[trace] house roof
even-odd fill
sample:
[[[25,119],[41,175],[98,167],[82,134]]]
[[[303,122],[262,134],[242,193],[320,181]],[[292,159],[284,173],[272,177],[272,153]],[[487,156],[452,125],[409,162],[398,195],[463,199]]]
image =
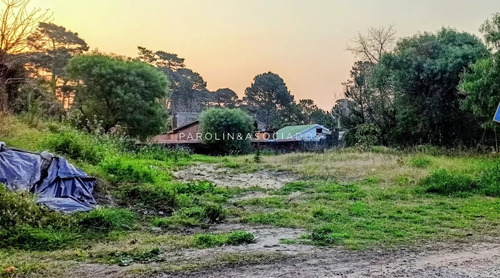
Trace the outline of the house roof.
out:
[[[178,127],[167,132],[167,134],[170,134],[179,132],[181,130],[197,124],[199,123],[198,119],[197,121],[195,121],[180,127]]]
[[[288,137],[292,137],[296,135],[317,127],[326,128],[318,124],[313,124],[311,125],[301,125],[289,126],[282,128],[277,131],[277,135],[276,138],[281,139],[287,139]]]

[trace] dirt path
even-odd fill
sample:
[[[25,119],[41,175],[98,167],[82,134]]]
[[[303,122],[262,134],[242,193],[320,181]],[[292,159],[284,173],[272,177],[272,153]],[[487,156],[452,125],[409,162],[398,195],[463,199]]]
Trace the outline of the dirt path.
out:
[[[301,255],[274,262],[255,265],[246,265],[209,269],[198,272],[173,275],[164,275],[158,277],[215,277],[219,278],[230,277],[358,277],[474,277],[500,277],[500,243],[496,242],[489,243],[463,244],[442,244],[423,247],[418,250],[401,249],[393,252],[383,251],[357,252],[330,248],[318,249],[306,252]]]

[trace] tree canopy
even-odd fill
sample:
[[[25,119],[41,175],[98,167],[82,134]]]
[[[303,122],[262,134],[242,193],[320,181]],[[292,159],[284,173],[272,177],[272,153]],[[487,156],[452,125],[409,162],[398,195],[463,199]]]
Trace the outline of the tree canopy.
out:
[[[294,100],[294,98],[289,91],[283,79],[278,75],[271,72],[267,72],[256,76],[250,86],[245,89],[245,100],[249,110],[255,115],[256,119],[268,126],[276,126],[281,119],[282,115],[286,114]]]
[[[167,80],[163,74],[155,68],[145,63],[138,61],[127,61],[117,58],[96,54],[98,55],[84,55],[73,58],[69,64],[67,70],[70,77],[81,82],[77,90],[75,102],[73,109],[80,111],[84,121],[91,121],[98,120],[105,132],[109,132],[112,128],[122,128],[129,136],[142,138],[160,133],[165,125],[166,119],[166,112],[164,104],[166,93]]]

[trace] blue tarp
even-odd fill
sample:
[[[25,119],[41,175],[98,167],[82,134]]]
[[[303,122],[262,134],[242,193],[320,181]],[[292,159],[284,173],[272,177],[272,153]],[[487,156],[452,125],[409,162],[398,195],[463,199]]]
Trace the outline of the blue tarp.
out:
[[[4,184],[9,190],[24,190],[32,192],[38,196],[38,203],[43,204],[50,208],[58,211],[70,213],[80,211],[88,211],[94,208],[96,203],[92,193],[96,184],[96,179],[87,175],[81,170],[68,163],[64,158],[52,155],[46,152],[38,154],[10,148],[7,148],[3,142],[0,142],[0,183]]]

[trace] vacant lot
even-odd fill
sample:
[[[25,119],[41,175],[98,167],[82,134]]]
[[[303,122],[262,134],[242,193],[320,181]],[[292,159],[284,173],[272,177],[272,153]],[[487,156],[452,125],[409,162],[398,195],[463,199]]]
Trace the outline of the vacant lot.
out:
[[[70,129],[47,125],[32,128],[15,118],[9,120],[11,128],[1,130],[0,139],[11,146],[37,151],[48,149],[65,156],[87,172],[98,177],[101,182],[96,195],[102,207],[90,213],[67,216],[39,210],[28,196],[2,192],[2,223],[15,223],[13,227],[2,226],[0,260],[2,275],[6,277],[67,277],[69,273],[78,277],[158,277],[181,276],[197,277],[326,276],[386,276],[495,277],[499,274],[498,226],[500,222],[500,176],[495,155],[442,150],[426,147],[409,151],[404,151],[375,147],[364,150],[352,149],[331,150],[323,153],[299,153],[263,156],[262,162],[255,163],[252,155],[219,157],[191,155],[179,150],[172,151],[150,147],[137,149],[124,148],[125,143],[79,133]],[[45,213],[43,220],[31,219],[27,213]],[[15,208],[27,211],[26,215],[11,212]]]

